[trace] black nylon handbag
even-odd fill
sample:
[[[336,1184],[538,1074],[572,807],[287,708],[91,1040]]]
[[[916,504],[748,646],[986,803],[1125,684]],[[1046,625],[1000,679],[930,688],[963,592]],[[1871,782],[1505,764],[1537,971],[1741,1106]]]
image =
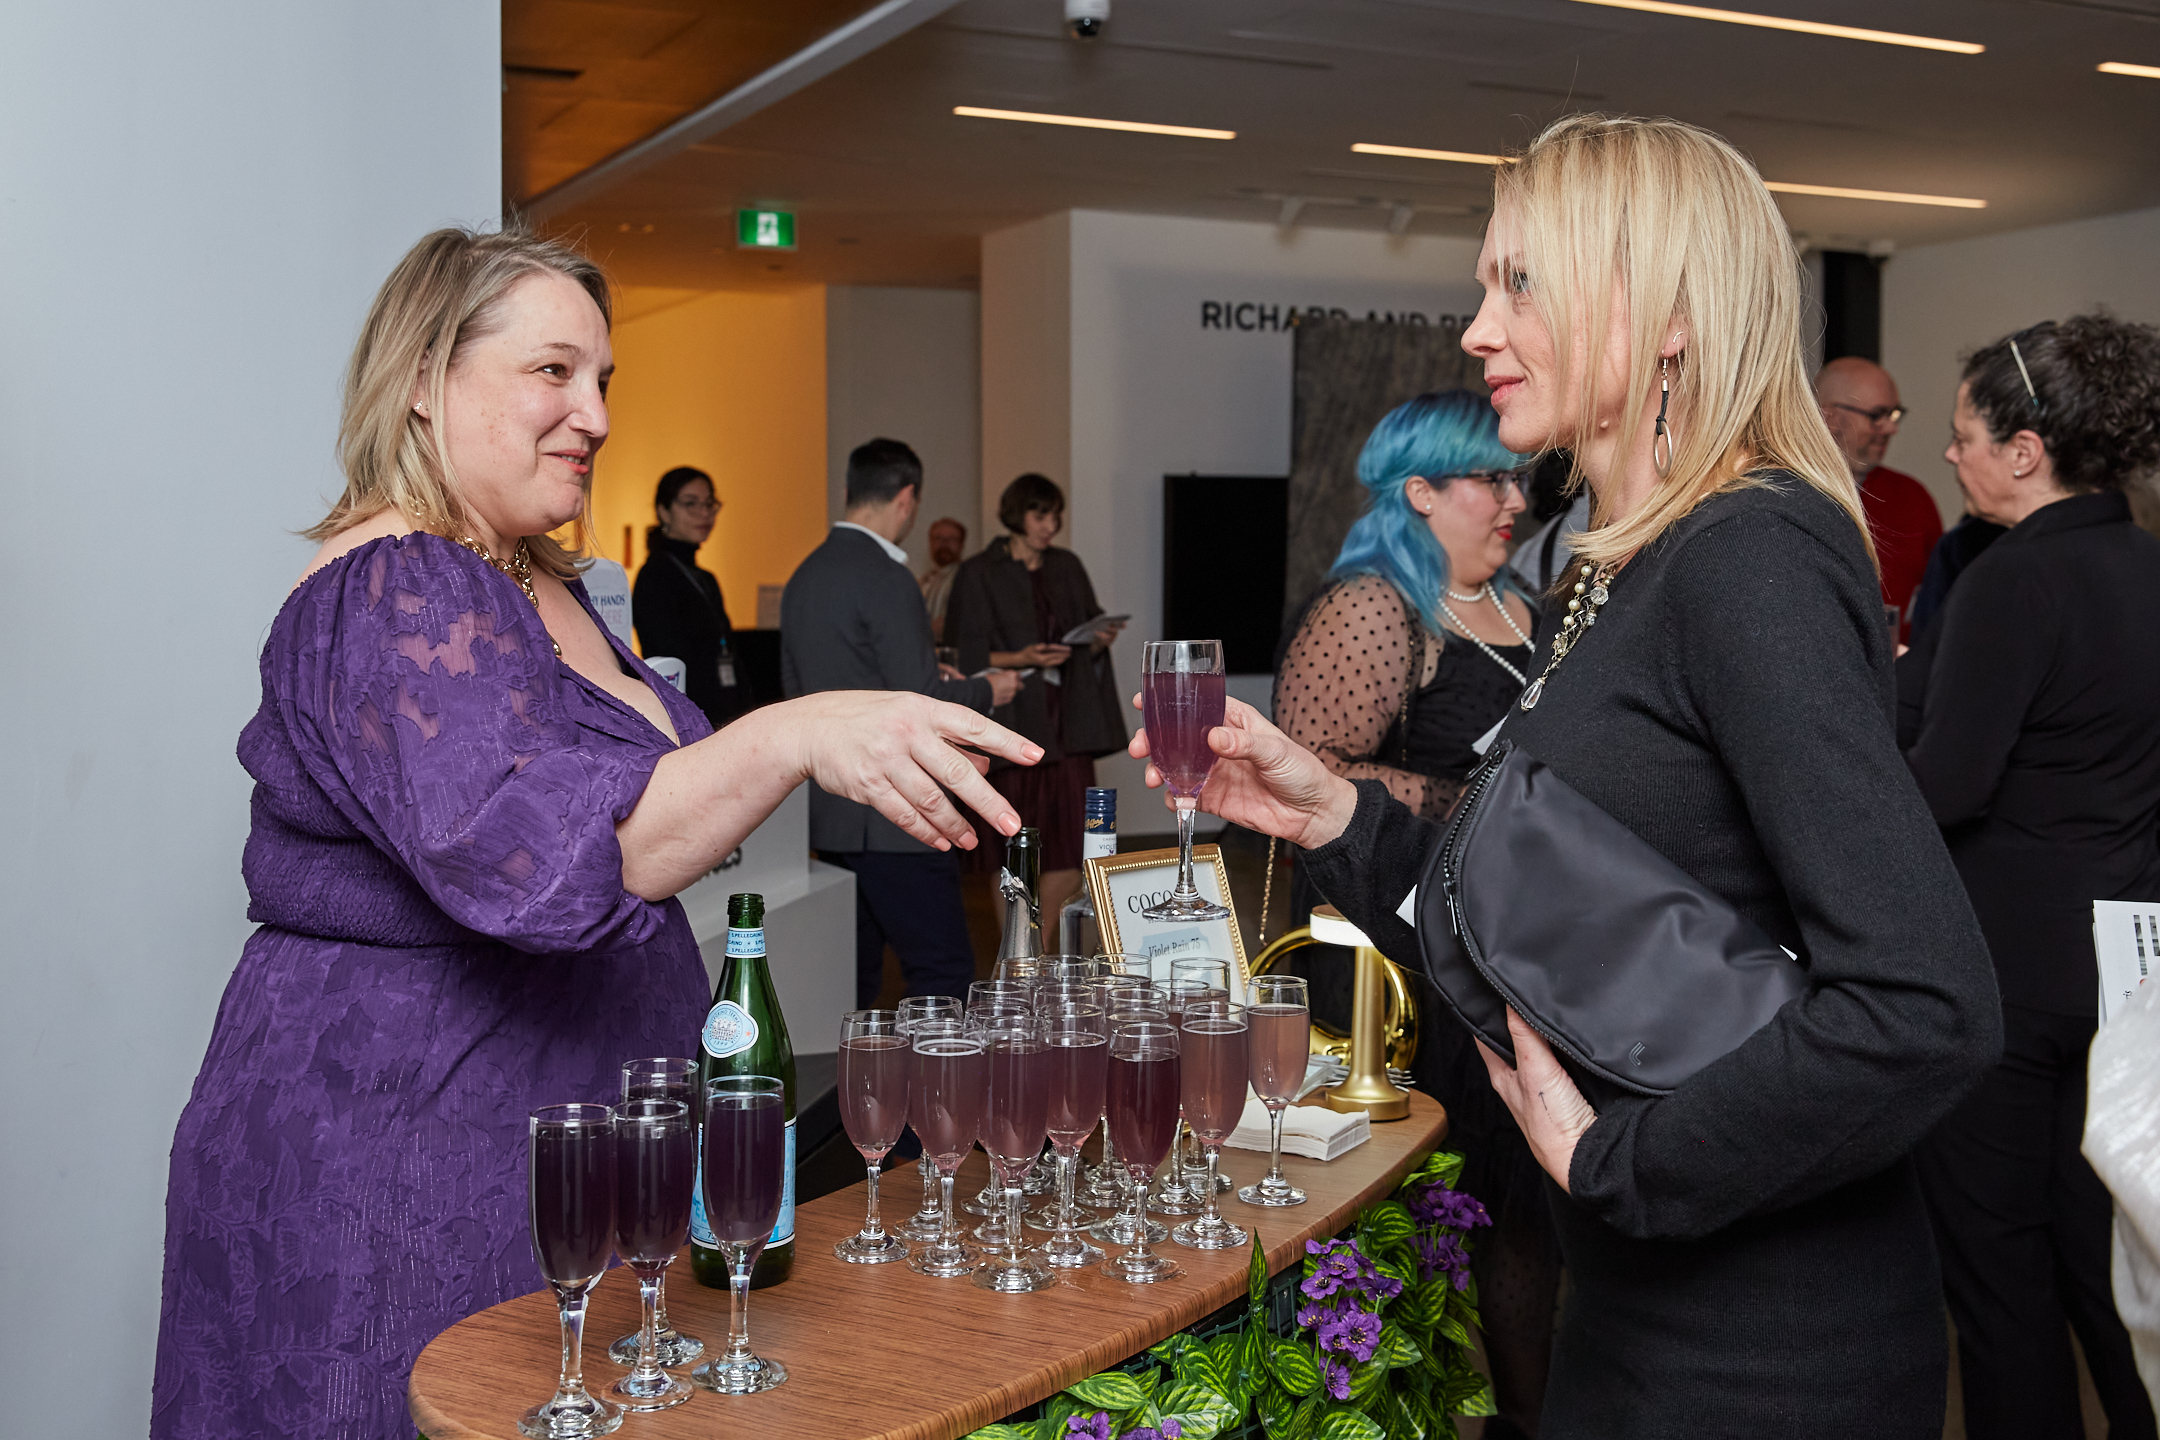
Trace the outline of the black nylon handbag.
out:
[[[1635,1093],[1660,1096],[1739,1045],[1808,987],[1805,970],[1754,923],[1509,740],[1502,739],[1471,776],[1445,836],[1429,858],[1418,889],[1416,929],[1427,974],[1456,1015],[1493,1049],[1514,1060],[1504,1009],[1510,1005],[1562,1055],[1592,1074]],[[1535,898],[1525,899],[1525,877],[1539,881]]]

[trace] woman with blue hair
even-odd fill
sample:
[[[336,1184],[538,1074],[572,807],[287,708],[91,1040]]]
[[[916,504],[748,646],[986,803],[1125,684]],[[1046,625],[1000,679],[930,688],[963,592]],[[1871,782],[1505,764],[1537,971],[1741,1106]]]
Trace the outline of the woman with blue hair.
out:
[[[1446,814],[1492,732],[1526,685],[1535,613],[1507,568],[1513,524],[1527,505],[1513,455],[1497,439],[1497,416],[1484,396],[1459,389],[1419,396],[1390,412],[1374,427],[1357,464],[1368,498],[1323,586],[1308,605],[1278,665],[1275,718],[1283,730],[1341,776],[1380,781],[1404,805],[1434,819]],[[1419,1087],[1448,1107],[1452,1143],[1466,1155],[1462,1188],[1488,1205],[1494,1227],[1472,1251],[1499,1414],[1486,1427],[1491,1438],[1535,1436],[1548,1370],[1560,1261],[1536,1161],[1492,1087],[1463,1026],[1428,1026],[1412,1066]],[[1441,1014],[1441,999],[1421,975],[1413,975],[1424,1014]],[[1301,914],[1308,886],[1297,883],[1292,906]]]
[[[1286,733],[1346,779],[1379,779],[1403,804],[1431,818],[1445,813],[1481,753],[1480,743],[1524,687],[1535,615],[1506,569],[1513,524],[1526,505],[1513,454],[1498,442],[1496,416],[1485,397],[1459,389],[1419,396],[1390,412],[1375,426],[1360,455],[1357,475],[1368,493],[1364,512],[1350,528],[1324,587],[1309,602],[1277,666],[1276,719]]]

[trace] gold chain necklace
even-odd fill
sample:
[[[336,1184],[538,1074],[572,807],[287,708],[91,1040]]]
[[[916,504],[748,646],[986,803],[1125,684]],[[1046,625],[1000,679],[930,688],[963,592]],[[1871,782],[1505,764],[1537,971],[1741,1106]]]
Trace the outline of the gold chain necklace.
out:
[[[516,582],[534,606],[537,614],[541,608],[531,576],[528,548],[525,540],[520,538],[508,562],[494,556],[485,545],[470,537],[458,537],[456,542],[471,551]],[[561,659],[562,651],[560,644],[550,634],[550,642],[556,657]]]
[[[1547,681],[1570,651],[1588,632],[1601,608],[1610,598],[1610,585],[1619,567],[1611,561],[1599,568],[1586,561],[1581,567],[1559,631],[1554,637],[1547,665],[1524,692],[1519,702],[1521,710],[1528,712],[1538,704]]]

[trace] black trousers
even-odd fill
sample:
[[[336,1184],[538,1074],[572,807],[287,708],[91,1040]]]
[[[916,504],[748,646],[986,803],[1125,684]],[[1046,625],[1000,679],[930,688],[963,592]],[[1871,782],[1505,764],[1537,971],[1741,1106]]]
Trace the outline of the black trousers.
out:
[[[909,996],[948,995],[965,999],[975,975],[975,958],[965,919],[957,854],[925,850],[921,852],[817,852],[820,860],[851,870],[856,876],[857,1008],[873,1006],[882,987],[884,950],[888,942],[899,957]]]
[[[2087,1055],[2096,1021],[2005,1004],[2003,1059],[1914,1152],[1937,1238],[1949,1310],[1957,1328],[1966,1432],[1972,1440],[2081,1440],[2084,1434],[2069,1330],[2075,1330],[2108,1420],[2110,1440],[2153,1440],[2155,1417],[2135,1367],[2130,1340],[2113,1303],[2110,1282],[2111,1197],[2079,1150],[2085,1116]]]

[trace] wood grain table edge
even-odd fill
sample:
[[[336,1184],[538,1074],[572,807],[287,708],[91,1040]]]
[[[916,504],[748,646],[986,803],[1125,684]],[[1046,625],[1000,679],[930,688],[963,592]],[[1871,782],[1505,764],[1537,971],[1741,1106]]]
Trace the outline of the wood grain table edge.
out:
[[[1056,1394],[1070,1384],[1118,1363],[1232,1303],[1245,1292],[1249,1249],[1199,1253],[1166,1243],[1161,1247],[1193,1268],[1220,1268],[1210,1279],[1134,1297],[1142,1301],[1173,1296],[1173,1302],[1133,1314],[1130,1324],[1111,1326],[1079,1348],[1067,1347],[1000,1383],[977,1388],[924,1418],[842,1432],[888,1440],[951,1440]],[[486,1383],[457,1352],[530,1346],[535,1319],[553,1320],[553,1300],[542,1291],[488,1308],[443,1331],[422,1352],[409,1379],[408,1404],[413,1420],[427,1440],[498,1440],[515,1435],[514,1416],[544,1397]],[[1387,1160],[1330,1203],[1269,1210],[1234,1204],[1225,1207],[1226,1219],[1261,1232],[1271,1276],[1302,1259],[1304,1241],[1341,1230],[1362,1208],[1389,1193],[1418,1158],[1440,1145],[1447,1131],[1445,1110],[1428,1097],[1416,1093],[1407,1119],[1375,1127],[1373,1141],[1330,1165],[1285,1156],[1286,1173],[1301,1186],[1351,1174],[1359,1158]],[[837,1192],[801,1208],[797,1229],[799,1271],[808,1245],[828,1245],[859,1226],[860,1187]],[[714,1412],[730,1399],[702,1393],[679,1411],[629,1416],[617,1435],[677,1433],[694,1410],[709,1419],[697,1428],[716,1433],[729,1424]],[[603,1355],[619,1326],[589,1321],[585,1343],[587,1383],[600,1390],[619,1373]],[[888,1171],[882,1188],[895,1198],[914,1195],[914,1166]],[[1031,1297],[1003,1297],[953,1284],[951,1299],[976,1306],[1001,1300],[1026,1303]],[[758,1343],[759,1298],[775,1292],[754,1292],[751,1309],[753,1345]],[[452,1411],[468,1415],[484,1408],[489,1428],[475,1428]],[[723,1324],[698,1326],[710,1344],[725,1339]],[[725,1292],[706,1292],[705,1300],[725,1315]],[[798,1423],[773,1429],[797,1436],[814,1433]],[[687,1274],[687,1260],[670,1270],[671,1275]],[[953,1303],[943,1313],[962,1314],[967,1307]],[[548,1350],[553,1350],[553,1324],[547,1324]]]

